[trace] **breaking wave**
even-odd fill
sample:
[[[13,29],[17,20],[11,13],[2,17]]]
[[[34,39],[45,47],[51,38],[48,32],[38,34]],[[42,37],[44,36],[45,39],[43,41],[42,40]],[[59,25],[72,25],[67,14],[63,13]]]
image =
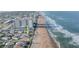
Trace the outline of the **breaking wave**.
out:
[[[57,24],[55,20],[50,18],[51,17],[45,16],[46,20],[46,24],[48,24],[48,26],[51,25],[50,28],[52,28],[52,30],[62,33],[63,33],[65,38],[67,38],[71,37],[72,38],[70,42],[67,44],[78,45],[79,45],[79,35],[74,33],[72,33],[67,30],[62,27],[64,26],[62,26],[58,24]],[[64,40],[64,39],[63,38],[63,40]]]

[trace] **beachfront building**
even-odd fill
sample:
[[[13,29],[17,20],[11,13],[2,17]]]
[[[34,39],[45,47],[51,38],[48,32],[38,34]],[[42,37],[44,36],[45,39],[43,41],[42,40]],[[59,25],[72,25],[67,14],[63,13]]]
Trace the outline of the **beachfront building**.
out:
[[[23,33],[25,26],[26,28],[27,22],[27,18],[21,18],[19,17],[15,19],[15,29],[19,30],[17,31],[22,31]]]

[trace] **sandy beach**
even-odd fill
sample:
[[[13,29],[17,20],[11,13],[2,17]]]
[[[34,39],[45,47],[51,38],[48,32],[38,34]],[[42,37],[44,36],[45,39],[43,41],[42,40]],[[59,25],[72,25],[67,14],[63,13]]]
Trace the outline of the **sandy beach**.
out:
[[[47,28],[42,27],[44,28],[38,28],[36,29],[35,34],[31,48],[58,48],[57,43],[56,45],[56,41],[55,43],[54,40],[50,38],[48,33],[46,29]],[[45,20],[43,16],[39,16],[38,20],[38,24],[45,24]]]

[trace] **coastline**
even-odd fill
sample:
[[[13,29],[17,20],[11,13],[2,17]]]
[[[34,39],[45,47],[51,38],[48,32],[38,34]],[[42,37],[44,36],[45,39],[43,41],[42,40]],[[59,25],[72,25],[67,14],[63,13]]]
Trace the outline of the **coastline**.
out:
[[[52,34],[49,30],[47,30],[52,41],[53,40],[55,42],[59,49],[60,48],[61,48],[60,44],[56,39],[54,36],[53,32]]]
[[[37,36],[33,39],[33,43],[31,47],[32,48],[59,48],[60,47],[58,43],[53,36],[53,39],[49,34],[47,29],[45,28],[37,28],[36,32],[37,32],[39,33],[35,35]],[[38,17],[38,24],[45,24],[45,17],[41,15],[41,16]]]
[[[49,35],[52,41],[54,41],[58,47],[59,48],[61,48],[60,44],[56,39],[54,36],[54,34],[50,32],[51,31],[47,29]],[[46,18],[46,16],[44,12],[41,12],[41,14],[44,18],[45,20]]]

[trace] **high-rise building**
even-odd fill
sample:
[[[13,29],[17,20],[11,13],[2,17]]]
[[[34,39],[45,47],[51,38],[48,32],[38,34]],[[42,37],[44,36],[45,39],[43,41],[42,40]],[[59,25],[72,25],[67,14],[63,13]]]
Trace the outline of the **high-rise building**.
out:
[[[21,17],[15,19],[15,25],[16,29],[21,30],[19,31],[24,31],[25,26],[26,28],[27,22],[27,18],[19,18]]]

